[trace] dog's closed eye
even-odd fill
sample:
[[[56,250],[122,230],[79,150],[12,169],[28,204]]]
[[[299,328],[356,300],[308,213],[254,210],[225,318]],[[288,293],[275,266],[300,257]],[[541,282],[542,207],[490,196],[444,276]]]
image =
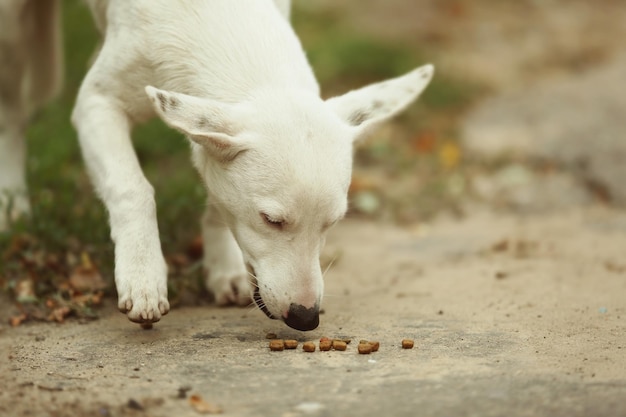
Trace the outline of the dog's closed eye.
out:
[[[277,218],[276,218],[265,213],[260,213],[265,223],[271,227],[281,230],[284,226],[285,225],[285,221],[281,219]]]

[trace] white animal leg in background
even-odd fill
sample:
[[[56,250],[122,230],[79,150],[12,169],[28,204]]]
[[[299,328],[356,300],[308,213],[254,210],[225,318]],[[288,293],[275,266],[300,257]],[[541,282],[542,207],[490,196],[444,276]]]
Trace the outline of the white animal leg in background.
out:
[[[252,295],[250,281],[241,251],[227,225],[223,222],[221,217],[213,205],[209,203],[202,219],[202,230],[204,249],[204,265],[206,276],[206,287],[213,294],[218,305],[238,304],[244,306],[250,304]]]
[[[0,230],[4,229],[9,221],[30,212],[25,171],[26,155],[25,131],[29,120],[34,111],[57,94],[61,87],[62,69],[60,30],[58,20],[60,5],[58,0],[40,1],[11,0],[0,2]]]
[[[25,164],[26,152],[25,131],[28,115],[22,92],[23,75],[25,68],[25,55],[19,39],[5,40],[5,45],[0,48],[0,230],[5,229],[9,222],[19,216],[30,212],[27,191]]]
[[[27,214],[30,210],[27,195],[25,172],[25,161],[26,147],[24,135],[28,115],[23,93],[23,85],[27,58],[24,44],[27,40],[20,26],[20,17],[22,10],[21,2],[9,2],[0,6],[0,24],[2,28],[0,32],[0,183],[0,230],[4,229],[9,221],[22,214]]]
[[[30,212],[30,207],[27,194],[25,171],[26,145],[23,124],[12,117],[7,109],[6,103],[0,101],[0,230],[4,230],[10,221]]]
[[[127,116],[119,107],[115,98],[105,95],[98,87],[105,82],[92,80],[89,73],[81,88],[72,117],[72,122],[77,130],[83,155],[96,190],[104,202],[110,216],[111,235],[115,245],[115,278],[118,294],[118,307],[133,322],[157,322],[169,309],[167,294],[167,268],[160,245],[153,189],[144,176],[131,143],[130,132],[130,122]]]

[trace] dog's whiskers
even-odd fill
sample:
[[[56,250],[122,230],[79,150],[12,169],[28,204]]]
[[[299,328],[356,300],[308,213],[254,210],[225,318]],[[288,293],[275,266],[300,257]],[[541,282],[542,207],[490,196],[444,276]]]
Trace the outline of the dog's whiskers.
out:
[[[344,295],[342,294],[332,294],[324,293],[324,298],[330,297],[331,298],[337,297],[341,297]]]
[[[246,306],[245,307],[247,311],[250,311],[258,309],[257,308],[257,306],[253,301]]]
[[[332,266],[339,256],[335,255],[328,264],[322,274],[322,278],[323,280],[326,274]]]

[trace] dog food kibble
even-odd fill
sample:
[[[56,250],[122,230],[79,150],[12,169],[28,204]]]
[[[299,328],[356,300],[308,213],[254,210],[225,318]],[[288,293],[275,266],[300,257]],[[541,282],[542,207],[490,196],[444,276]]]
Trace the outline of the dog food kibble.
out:
[[[334,340],[332,343],[332,347],[334,350],[341,351],[345,351],[347,347],[347,343],[343,341],[339,340]]]
[[[329,342],[333,340],[329,338],[324,336],[325,337],[321,337],[319,341],[322,342]]]
[[[402,342],[402,348],[405,349],[412,349],[414,346],[414,341],[411,339],[403,339]]]
[[[372,351],[372,345],[368,343],[359,343],[358,348],[358,353],[361,354],[370,354]]]
[[[372,341],[368,342],[371,345],[372,351],[373,352],[377,352],[379,349],[380,343],[377,341]]]
[[[332,341],[330,340],[319,341],[319,347],[320,351],[328,351],[331,349],[332,345]]]
[[[283,351],[285,347],[285,344],[283,340],[281,339],[274,339],[269,342],[269,347],[271,351]]]
[[[298,341],[296,340],[286,340],[285,339],[284,344],[285,349],[296,349],[298,345]]]
[[[311,342],[305,342],[303,345],[303,350],[306,352],[314,352],[316,348],[315,343]]]

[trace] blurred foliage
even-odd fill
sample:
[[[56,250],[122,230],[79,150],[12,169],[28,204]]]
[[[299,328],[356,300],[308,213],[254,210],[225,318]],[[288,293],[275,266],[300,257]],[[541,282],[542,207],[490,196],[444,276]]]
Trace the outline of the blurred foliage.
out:
[[[27,132],[29,152],[27,165],[30,196],[33,212],[31,217],[17,221],[8,232],[0,233],[0,285],[14,293],[17,285],[26,277],[33,278],[27,252],[15,251],[16,243],[25,240],[32,243],[30,248],[45,259],[56,259],[67,276],[76,266],[70,262],[84,252],[107,283],[109,292],[113,287],[113,249],[109,236],[106,212],[92,190],[83,165],[75,133],[69,121],[72,105],[99,37],[82,2],[68,1],[63,3],[66,80],[63,95],[35,116]],[[446,74],[437,74],[419,102],[359,147],[352,196],[354,201],[366,201],[369,208],[355,206],[354,212],[401,222],[425,219],[444,206],[452,205],[462,189],[462,157],[455,141],[453,118],[469,104],[479,91],[475,86],[467,85]],[[204,203],[204,189],[189,161],[188,145],[182,136],[155,120],[134,130],[133,137],[139,159],[149,180],[155,186],[160,232],[164,251],[176,280],[169,280],[172,301],[187,299],[186,293],[201,293],[201,274],[197,253],[190,255],[188,246],[198,234],[199,219]],[[368,83],[399,75],[428,61],[428,54],[417,45],[388,44],[363,33],[347,32],[341,25],[341,19],[325,11],[301,10],[295,8],[293,22],[327,97]],[[46,298],[62,279],[56,274],[37,272],[35,302],[45,305]]]

